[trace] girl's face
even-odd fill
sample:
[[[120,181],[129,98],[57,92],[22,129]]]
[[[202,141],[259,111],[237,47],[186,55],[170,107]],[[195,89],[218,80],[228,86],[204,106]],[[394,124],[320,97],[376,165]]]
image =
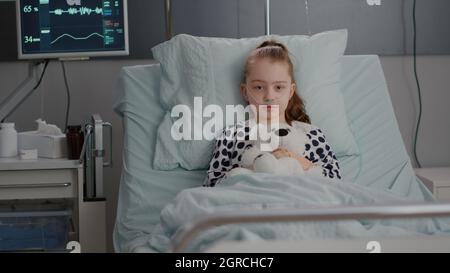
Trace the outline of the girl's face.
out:
[[[289,72],[289,66],[286,62],[274,61],[268,58],[254,59],[248,66],[248,73],[245,83],[241,84],[241,92],[245,100],[251,105],[256,106],[258,118],[258,122],[269,122],[277,117],[280,122],[285,122],[285,112],[289,102],[295,91],[296,86],[293,82]],[[278,112],[276,110],[278,106]]]

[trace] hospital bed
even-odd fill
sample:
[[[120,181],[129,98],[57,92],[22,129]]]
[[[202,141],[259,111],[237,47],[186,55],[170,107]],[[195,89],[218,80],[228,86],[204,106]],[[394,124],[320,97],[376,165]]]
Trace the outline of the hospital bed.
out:
[[[386,206],[349,206],[329,208],[278,210],[255,211],[207,215],[199,219],[192,219],[190,226],[173,238],[172,251],[184,251],[187,244],[202,230],[220,224],[235,223],[239,220],[252,219],[256,222],[272,221],[319,221],[326,220],[323,225],[335,220],[375,218],[448,216],[450,211],[447,204],[428,205],[435,202],[431,193],[415,175],[401,137],[393,110],[383,72],[378,56],[374,55],[353,55],[342,57],[342,67],[341,88],[344,98],[350,126],[358,145],[361,155],[339,158],[342,171],[348,182],[367,188],[383,190],[405,198],[412,204],[383,204]],[[114,110],[123,117],[124,131],[123,164],[116,223],[113,235],[115,250],[119,252],[159,252],[148,245],[154,230],[159,223],[161,210],[174,199],[177,194],[184,189],[200,187],[206,174],[204,170],[187,171],[180,168],[170,171],[159,171],[152,168],[157,128],[164,114],[157,93],[148,91],[159,87],[159,75],[151,72],[158,71],[159,67],[157,63],[147,65],[124,67],[119,78],[118,87],[114,92]],[[300,243],[285,240],[271,241],[219,241],[202,251],[208,252],[280,252],[344,252],[367,251],[371,249],[371,242],[379,242],[386,251],[443,251],[450,252],[450,239],[444,235],[404,237],[392,238],[385,236],[377,236],[370,238],[355,238],[351,241],[344,238],[311,238]]]

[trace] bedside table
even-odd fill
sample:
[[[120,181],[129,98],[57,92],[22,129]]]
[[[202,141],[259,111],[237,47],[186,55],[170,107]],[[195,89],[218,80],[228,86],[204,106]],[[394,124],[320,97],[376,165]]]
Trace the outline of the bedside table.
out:
[[[72,217],[74,225],[74,230],[69,233],[69,240],[73,240],[79,242],[82,252],[106,252],[106,204],[105,200],[86,200],[84,197],[84,165],[80,164],[78,160],[58,159],[48,159],[42,158],[27,160],[23,160],[17,158],[0,158],[0,203],[7,204],[24,203],[32,201],[43,202],[54,200],[67,200],[70,205],[69,209],[73,212]]]
[[[427,187],[439,201],[450,201],[450,167],[440,167],[438,168],[419,168],[414,170],[416,174],[424,183]]]

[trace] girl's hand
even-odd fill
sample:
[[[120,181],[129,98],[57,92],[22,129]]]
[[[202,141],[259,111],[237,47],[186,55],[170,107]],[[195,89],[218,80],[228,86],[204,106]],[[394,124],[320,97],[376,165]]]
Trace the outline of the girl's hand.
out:
[[[297,159],[303,168],[305,170],[306,170],[310,169],[313,165],[313,163],[304,157],[300,156],[298,156],[295,154],[284,148],[279,148],[275,150],[271,153],[278,159],[284,157],[291,157]]]
[[[304,157],[300,156],[297,156],[296,158],[300,163],[302,166],[304,170],[306,170],[310,169],[313,165],[313,163]]]
[[[284,157],[292,157],[293,153],[292,153],[286,149],[284,148],[279,148],[275,150],[271,153],[278,159]]]

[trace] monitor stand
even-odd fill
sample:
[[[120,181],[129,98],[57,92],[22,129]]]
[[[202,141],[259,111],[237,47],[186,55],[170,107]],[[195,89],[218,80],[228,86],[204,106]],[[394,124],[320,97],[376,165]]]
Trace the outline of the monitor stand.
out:
[[[33,91],[38,81],[37,70],[38,65],[34,62],[30,62],[28,66],[28,75],[26,79],[16,87],[14,91],[0,104],[0,121],[2,121],[8,117]]]

